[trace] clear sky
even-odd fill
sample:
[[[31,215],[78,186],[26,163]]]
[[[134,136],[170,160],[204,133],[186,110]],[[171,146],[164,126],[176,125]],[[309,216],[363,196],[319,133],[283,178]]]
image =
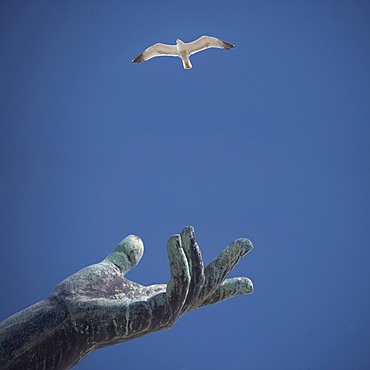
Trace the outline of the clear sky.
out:
[[[274,1],[15,1],[0,2],[0,197],[1,203],[0,316],[1,320],[47,297],[59,282],[87,265],[101,261],[129,233],[143,238],[146,253],[140,263],[126,277],[146,285],[168,282],[169,274],[166,239],[188,225],[193,225],[206,264],[236,238],[247,237],[254,243],[255,249],[240,262],[230,276],[247,276],[253,280],[256,292],[188,313],[172,329],[91,353],[76,369],[169,369],[174,370],[285,369],[363,369],[370,366],[369,232],[370,44],[370,1]],[[174,44],[177,37],[188,43],[203,35],[215,36],[237,45],[231,51],[212,49],[191,56],[192,70],[184,70],[180,58],[156,58],[138,65],[130,61],[155,42]]]

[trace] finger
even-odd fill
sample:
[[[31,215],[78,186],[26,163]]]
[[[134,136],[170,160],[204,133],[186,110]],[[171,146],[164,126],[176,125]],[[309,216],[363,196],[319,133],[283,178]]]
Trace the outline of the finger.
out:
[[[166,307],[168,310],[167,314],[169,318],[169,323],[174,323],[180,315],[183,306],[186,300],[188,294],[190,279],[190,273],[185,253],[182,247],[180,235],[172,235],[167,242],[167,250],[170,263],[170,271],[171,277],[166,289]]]
[[[108,257],[105,258],[102,262],[106,262],[113,263],[120,271],[122,275],[123,275],[130,270],[136,266],[140,260],[143,254],[144,250],[144,246],[142,240],[137,236],[133,235],[129,235],[123,240],[117,246]]]
[[[205,280],[204,287],[201,292],[198,299],[198,304],[202,302],[212,294],[223,282],[227,276],[243,256],[249,252],[253,247],[252,243],[248,239],[242,238],[236,240],[220,253],[220,255],[205,268]]]
[[[205,301],[201,302],[199,306],[193,307],[193,309],[217,303],[235,296],[238,295],[248,294],[253,292],[253,284],[251,280],[245,277],[238,277],[236,278],[226,279]]]
[[[199,247],[196,242],[194,232],[194,228],[190,226],[183,229],[180,234],[182,246],[186,256],[188,262],[189,270],[191,278],[189,286],[189,290],[186,301],[183,307],[182,312],[188,311],[193,304],[194,304],[198,297],[205,280],[204,271],[204,266],[201,253]]]

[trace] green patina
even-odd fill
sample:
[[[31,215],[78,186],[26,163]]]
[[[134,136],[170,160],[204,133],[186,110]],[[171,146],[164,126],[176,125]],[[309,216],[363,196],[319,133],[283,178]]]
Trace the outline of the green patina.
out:
[[[186,227],[179,234],[171,236],[167,244],[171,277],[169,283],[144,286],[128,280],[124,277],[125,273],[137,265],[143,255],[144,247],[140,237],[131,235],[124,239],[102,262],[84,268],[60,283],[48,298],[12,316],[0,323],[0,368],[4,370],[9,369],[70,369],[90,353],[96,349],[135,339],[160,330],[171,328],[182,315],[194,309],[223,301],[237,295],[251,293],[253,289],[252,281],[244,277],[225,279],[242,257],[252,249],[252,243],[247,239],[237,239],[230,245],[212,262],[204,268],[201,252],[195,240],[193,227]]]

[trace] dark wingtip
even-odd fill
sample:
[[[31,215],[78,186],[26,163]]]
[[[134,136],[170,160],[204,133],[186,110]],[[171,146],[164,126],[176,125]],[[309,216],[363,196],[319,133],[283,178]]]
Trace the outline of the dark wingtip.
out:
[[[235,48],[235,45],[232,44],[225,41],[223,41],[225,48],[225,49],[230,50],[230,48]]]
[[[140,63],[144,61],[143,54],[142,52],[141,54],[136,57],[136,58],[131,61],[134,63]]]

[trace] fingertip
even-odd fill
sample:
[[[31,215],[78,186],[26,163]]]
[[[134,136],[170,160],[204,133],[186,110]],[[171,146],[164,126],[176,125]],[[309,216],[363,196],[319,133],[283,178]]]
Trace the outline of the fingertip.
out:
[[[191,237],[194,237],[194,227],[192,226],[187,226],[184,228],[183,229],[180,234],[183,236],[188,235]]]
[[[120,269],[123,274],[135,267],[138,263],[142,257],[144,252],[144,246],[142,240],[138,236],[134,235],[130,235],[123,239],[106,259],[107,260],[113,263]]]
[[[254,290],[253,282],[248,278],[246,277],[238,277],[236,278],[227,279],[225,283],[225,284],[230,286],[234,286],[234,294],[236,295],[245,294],[249,294],[253,292]]]
[[[168,240],[167,244],[175,244],[179,242],[180,236],[179,234],[175,234],[171,236],[170,236]]]
[[[181,248],[181,239],[179,234],[175,234],[170,237],[167,242],[167,250],[169,257],[174,252],[180,248]]]
[[[253,245],[251,241],[249,239],[243,238],[239,238],[234,241],[234,243],[238,245],[241,250],[241,255],[243,256],[245,255],[253,249]]]
[[[243,277],[244,278],[239,278],[241,279],[244,286],[244,294],[248,294],[253,293],[254,289],[254,287],[253,283],[249,278]]]

